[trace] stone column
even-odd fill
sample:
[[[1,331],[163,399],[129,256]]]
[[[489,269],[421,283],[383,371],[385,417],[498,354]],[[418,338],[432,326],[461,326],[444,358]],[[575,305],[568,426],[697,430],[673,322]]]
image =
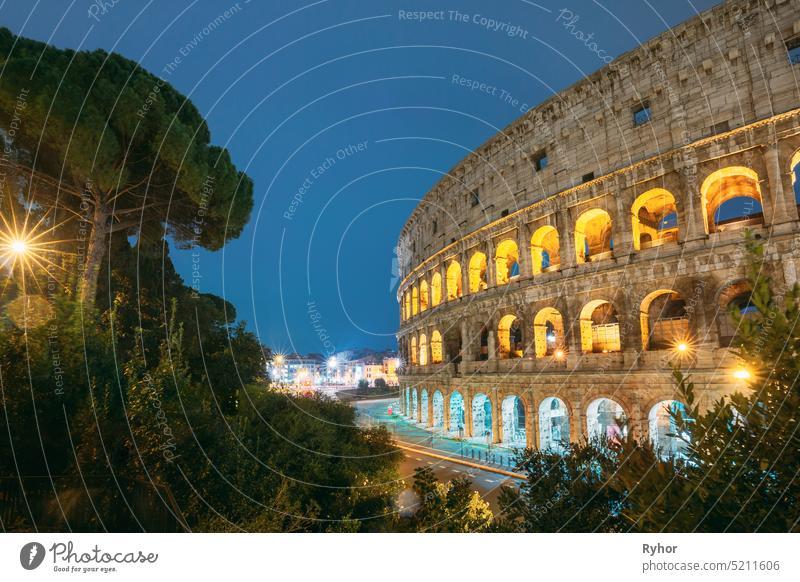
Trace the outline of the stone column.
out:
[[[492,326],[487,328],[487,342],[488,360],[492,360],[496,359],[495,331],[493,325],[495,324],[491,321],[487,322],[487,326]]]
[[[471,389],[469,392],[461,392],[464,400],[464,437],[472,437],[472,401],[473,397]]]
[[[764,190],[768,190],[769,200],[764,200],[765,212],[768,203],[772,209],[771,217],[773,226],[798,220],[798,213],[791,181],[791,175],[787,176],[788,180],[784,180],[779,157],[778,143],[774,140],[765,147],[764,154],[768,177],[768,188],[762,188],[762,196],[765,194]],[[787,182],[789,187],[785,187]]]
[[[683,209],[684,223],[679,225],[680,238],[686,242],[707,238],[704,220],[704,212],[700,190],[700,184],[698,183],[696,162],[692,159],[685,159],[684,164],[680,169],[679,178],[680,192],[674,194],[680,199]]]
[[[421,413],[422,407],[421,402],[422,398],[421,397],[422,389],[423,388],[417,387],[417,399],[416,418],[416,422],[420,423],[422,418]]]
[[[488,396],[492,407],[492,417],[491,421],[492,431],[492,443],[495,444],[502,442],[503,437],[502,416],[502,407],[499,401],[496,389],[493,389]]]
[[[429,392],[428,395],[427,414],[426,427],[433,427],[433,395],[435,392],[435,388]]]
[[[576,266],[577,262],[576,257],[574,230],[574,226],[570,216],[569,209],[565,207],[558,211],[556,215],[556,222],[559,238],[559,245],[560,267],[562,270]]]
[[[619,190],[616,200],[616,212],[612,219],[612,228],[614,245],[613,252],[615,257],[620,258],[631,254],[634,250],[632,236],[632,230],[631,209],[627,202],[630,198],[629,194],[629,189]]]
[[[469,327],[467,319],[465,317],[461,322],[461,353],[462,361],[466,362],[473,360],[472,342],[471,342],[469,334]]]
[[[517,233],[517,241],[519,257],[518,261],[520,278],[533,277],[533,269],[530,245],[530,234],[528,226],[520,221]]]
[[[489,238],[485,243],[487,262],[487,270],[486,274],[487,280],[487,286],[490,288],[496,285],[496,275],[495,252],[495,246],[492,238]]]
[[[452,389],[448,392],[443,392],[443,433],[448,433],[450,429],[450,401],[452,394]]]
[[[581,409],[581,405],[580,401],[569,400],[571,406],[570,427],[570,442],[575,443],[579,442],[585,436],[587,431],[586,424],[586,416],[585,411]]]
[[[469,258],[466,252],[462,252],[460,256],[461,266],[462,288],[462,296],[468,295],[469,291]]]
[[[525,400],[528,405],[526,408],[526,446],[536,450],[540,449],[539,430],[539,421],[538,408],[532,395],[529,395]]]

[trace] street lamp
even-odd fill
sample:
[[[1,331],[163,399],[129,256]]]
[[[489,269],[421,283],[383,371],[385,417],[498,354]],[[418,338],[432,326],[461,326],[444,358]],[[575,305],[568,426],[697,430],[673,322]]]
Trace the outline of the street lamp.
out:
[[[743,367],[739,367],[733,372],[733,376],[737,379],[742,380],[749,380],[752,376],[751,372],[747,369]]]

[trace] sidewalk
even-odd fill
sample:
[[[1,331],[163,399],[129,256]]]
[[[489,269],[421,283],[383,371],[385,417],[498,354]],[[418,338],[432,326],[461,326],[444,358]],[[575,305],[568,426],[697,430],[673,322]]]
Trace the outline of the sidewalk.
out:
[[[431,451],[448,456],[510,471],[514,470],[514,450],[497,444],[491,445],[477,441],[477,439],[460,439],[445,435],[440,432],[435,433],[398,414],[389,415],[387,411],[389,404],[393,404],[393,411],[399,408],[397,401],[384,400],[359,403],[354,403],[358,416],[359,422],[366,426],[385,425],[395,440],[410,446]]]

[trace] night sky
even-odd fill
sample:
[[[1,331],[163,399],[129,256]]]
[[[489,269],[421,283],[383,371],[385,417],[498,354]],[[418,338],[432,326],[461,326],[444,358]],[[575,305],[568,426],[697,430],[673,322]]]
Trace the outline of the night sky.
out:
[[[115,50],[170,82],[207,116],[214,143],[230,148],[234,162],[255,181],[255,205],[251,220],[241,237],[215,253],[203,252],[200,258],[201,290],[227,297],[265,344],[283,352],[329,352],[358,347],[394,348],[399,315],[395,292],[398,282],[393,262],[398,233],[421,196],[464,156],[531,107],[603,66],[605,62],[714,4],[714,0],[540,2],[524,0],[442,2],[438,0],[408,2],[370,1],[170,1],[7,0],[0,2],[0,24],[16,33],[65,48]],[[191,282],[192,252],[172,251],[176,267]],[[410,19],[410,11],[443,11],[427,22]],[[463,79],[486,84],[472,91]]]

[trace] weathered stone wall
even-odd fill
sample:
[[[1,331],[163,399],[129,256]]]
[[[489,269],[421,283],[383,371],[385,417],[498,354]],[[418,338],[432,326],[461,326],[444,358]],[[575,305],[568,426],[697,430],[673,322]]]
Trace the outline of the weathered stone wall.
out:
[[[676,357],[692,373],[703,405],[745,384],[732,378],[733,359],[722,336],[730,300],[742,290],[746,261],[742,239],[745,226],[764,242],[771,272],[777,284],[793,285],[800,265],[800,233],[792,169],[800,160],[800,65],[791,65],[786,52],[800,37],[799,0],[742,1],[727,2],[666,32],[529,112],[464,160],[422,200],[399,236],[404,278],[398,293],[401,307],[400,349],[406,364],[400,378],[402,388],[442,392],[446,404],[455,390],[463,395],[468,427],[473,395],[487,393],[493,406],[493,440],[503,440],[499,404],[507,393],[519,396],[525,403],[528,443],[538,444],[538,406],[547,396],[559,396],[569,408],[571,439],[586,436],[586,407],[597,397],[611,398],[622,405],[634,435],[646,436],[648,413],[655,403],[675,397],[669,366]],[[679,296],[686,306],[687,350],[650,349],[645,325],[648,300],[658,290]],[[673,197],[678,229],[673,238],[652,242],[637,238],[635,209],[644,194],[664,191]],[[593,353],[585,348],[586,306],[597,300],[608,302],[617,314],[620,347],[607,353]],[[583,258],[578,222],[591,209],[603,209],[610,218],[613,250]],[[713,198],[726,190],[752,193],[763,209],[729,224],[715,224]],[[563,318],[558,355],[537,353],[534,319],[551,307]],[[546,224],[557,228],[559,265],[537,270],[531,238]],[[497,284],[496,248],[507,239],[517,243],[519,274],[506,283]],[[500,350],[503,316],[515,315],[521,331],[521,358]],[[477,250],[487,255],[485,285],[470,293],[470,259]],[[462,296],[448,300],[448,267],[459,265]],[[635,127],[633,113],[644,101],[651,109],[652,121]],[[433,362],[433,335],[441,336],[442,362]],[[536,173],[533,159],[545,150],[548,166]],[[441,276],[441,302],[435,304],[433,287]],[[472,193],[478,189],[479,204],[473,206]]]

